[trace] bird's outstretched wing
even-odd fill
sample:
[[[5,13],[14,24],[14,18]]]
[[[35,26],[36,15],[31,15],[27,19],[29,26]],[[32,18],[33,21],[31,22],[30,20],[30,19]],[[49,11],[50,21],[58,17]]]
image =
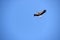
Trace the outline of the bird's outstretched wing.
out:
[[[45,13],[46,11],[47,10],[42,10],[44,11],[39,12],[36,14],[33,15],[35,16],[39,16]]]

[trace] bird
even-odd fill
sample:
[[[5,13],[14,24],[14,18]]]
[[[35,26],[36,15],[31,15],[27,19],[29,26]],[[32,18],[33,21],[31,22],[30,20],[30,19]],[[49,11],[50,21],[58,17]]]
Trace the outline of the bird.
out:
[[[39,12],[36,14],[34,14],[34,16],[38,16],[43,15],[46,11],[47,10],[42,10],[44,11]]]

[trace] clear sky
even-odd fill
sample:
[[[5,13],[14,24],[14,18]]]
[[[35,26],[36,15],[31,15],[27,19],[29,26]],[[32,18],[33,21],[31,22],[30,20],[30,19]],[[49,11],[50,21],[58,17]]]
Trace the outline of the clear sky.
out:
[[[0,13],[1,21],[0,23],[2,24],[0,24],[1,28],[1,35],[0,39],[3,40],[60,40],[60,33],[59,35],[60,31],[59,33],[60,28],[59,25],[60,27],[59,23],[60,23],[59,19],[60,21],[60,15],[59,17],[60,13],[59,15],[60,11],[59,13],[60,7],[59,3],[60,5],[59,1],[60,2],[59,0],[0,0],[1,5],[0,9],[1,7],[1,15]],[[43,15],[38,17],[34,17],[33,15],[38,12],[42,10],[44,10],[45,9],[48,11]]]

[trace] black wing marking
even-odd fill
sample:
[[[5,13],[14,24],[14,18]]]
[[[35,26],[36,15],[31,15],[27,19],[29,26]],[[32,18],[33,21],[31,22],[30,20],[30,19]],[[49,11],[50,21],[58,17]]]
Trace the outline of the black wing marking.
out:
[[[44,14],[46,11],[47,10],[43,10],[40,15]]]

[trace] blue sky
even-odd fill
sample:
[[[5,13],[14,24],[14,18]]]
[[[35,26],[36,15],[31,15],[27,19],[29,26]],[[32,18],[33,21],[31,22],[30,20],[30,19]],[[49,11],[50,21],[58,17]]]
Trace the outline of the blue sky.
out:
[[[59,15],[60,11],[59,13],[60,6],[59,3],[60,1],[58,0],[1,0],[0,2],[1,4],[1,8],[0,6],[1,10],[1,40],[59,40],[59,36],[60,36],[59,32],[60,28],[59,30],[59,25],[60,21],[59,23],[60,18],[59,20],[60,16],[59,17],[60,13]],[[44,10],[45,9],[48,11],[43,15],[38,17],[34,17],[33,15],[38,12],[42,10]]]

